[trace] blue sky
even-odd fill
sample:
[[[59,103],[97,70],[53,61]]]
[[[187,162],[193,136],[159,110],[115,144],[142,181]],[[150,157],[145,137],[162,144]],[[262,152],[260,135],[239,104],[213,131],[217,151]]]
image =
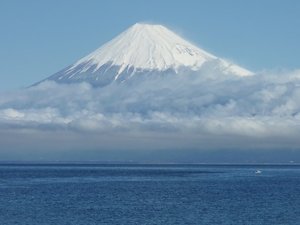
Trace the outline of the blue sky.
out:
[[[0,25],[1,29],[0,42],[0,76],[1,80],[0,91],[25,87],[56,72],[97,48],[134,23],[142,21],[165,24],[204,49],[217,55],[231,60],[253,71],[281,69],[286,69],[290,70],[300,68],[300,44],[300,0],[254,0],[250,1],[230,0],[222,1],[212,0],[161,1],[157,0],[145,1],[119,1],[113,0],[105,1],[91,0],[83,1],[75,0],[71,1],[63,0],[44,1],[36,0],[19,1],[13,0],[2,0],[0,10]]]
[[[143,1],[53,0],[29,0],[25,1],[7,0],[0,3],[0,79],[0,160],[75,159],[102,159],[109,152],[107,158],[112,160],[114,156],[158,158],[168,155],[173,156],[173,150],[178,150],[178,157],[170,158],[171,161],[180,159],[184,155],[191,160],[195,160],[195,151],[200,154],[198,159],[203,161],[204,154],[215,154],[220,161],[225,162],[234,155],[242,161],[252,162],[248,157],[251,153],[255,161],[256,154],[263,154],[262,162],[300,162],[300,89],[300,44],[300,0],[261,0],[243,1],[239,0],[175,1]],[[137,22],[161,23],[165,25],[202,48],[218,56],[232,61],[252,71],[261,71],[254,76],[242,77],[220,76],[220,72],[213,70],[207,74],[199,72],[200,76],[193,73],[185,76],[171,76],[166,79],[148,79],[119,84],[115,83],[99,88],[94,88],[86,83],[71,84],[67,85],[48,82],[29,88],[24,88],[51,75],[69,65],[94,50]]]

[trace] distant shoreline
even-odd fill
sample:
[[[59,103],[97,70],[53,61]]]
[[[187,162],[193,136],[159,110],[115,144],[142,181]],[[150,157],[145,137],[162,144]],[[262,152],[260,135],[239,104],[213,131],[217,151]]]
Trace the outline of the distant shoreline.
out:
[[[300,166],[300,163],[182,163],[178,162],[162,163],[157,163],[135,162],[120,162],[112,161],[114,162],[100,161],[0,161],[0,166],[6,166],[10,165],[15,166],[15,165],[30,166],[53,166],[57,165],[62,166],[71,166],[69,165],[76,166],[87,166],[85,165],[92,166],[172,166],[176,165],[185,166],[191,166],[195,165],[204,166]]]

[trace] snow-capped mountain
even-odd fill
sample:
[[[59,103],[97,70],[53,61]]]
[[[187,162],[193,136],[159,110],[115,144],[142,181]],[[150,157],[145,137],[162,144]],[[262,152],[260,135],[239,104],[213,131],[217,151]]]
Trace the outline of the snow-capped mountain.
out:
[[[85,81],[97,86],[103,86],[115,81],[124,81],[138,76],[156,74],[162,75],[165,74],[177,74],[181,71],[199,71],[207,65],[220,71],[226,74],[233,74],[239,76],[246,76],[251,75],[251,72],[227,61],[217,57],[197,47],[179,36],[162,25],[157,25],[137,23],[98,49],[73,64],[46,79],[47,80],[53,80],[60,83],[68,83]]]

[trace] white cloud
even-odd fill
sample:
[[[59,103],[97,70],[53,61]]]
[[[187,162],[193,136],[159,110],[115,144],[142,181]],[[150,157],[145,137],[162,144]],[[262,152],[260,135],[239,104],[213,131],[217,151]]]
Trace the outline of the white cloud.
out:
[[[252,143],[253,147],[267,146],[271,148],[295,148],[299,147],[298,135],[300,131],[300,71],[279,73],[263,73],[250,77],[242,78],[227,76],[205,76],[201,74],[184,74],[174,77],[148,79],[144,81],[133,81],[126,83],[114,84],[101,88],[94,88],[85,83],[77,84],[58,84],[48,81],[27,89],[2,93],[0,97],[0,131],[9,130],[11,135],[20,132],[29,132],[45,134],[45,140],[49,140],[49,135],[57,135],[58,131],[70,135],[90,135],[95,137],[92,142],[97,148],[115,146],[121,148],[132,148],[135,144],[140,147],[146,139],[153,145],[146,148],[157,148],[164,146],[171,148],[179,146],[183,148],[211,148],[220,149],[226,147],[225,143],[234,148],[245,148],[246,143]],[[0,143],[5,141],[0,138]]]

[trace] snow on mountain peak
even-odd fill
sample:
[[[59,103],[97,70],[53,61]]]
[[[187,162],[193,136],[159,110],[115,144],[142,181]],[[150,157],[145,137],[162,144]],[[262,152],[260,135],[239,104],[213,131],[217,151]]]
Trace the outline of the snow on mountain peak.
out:
[[[124,81],[134,76],[151,74],[156,75],[179,73],[179,71],[198,71],[202,69],[215,70],[225,74],[233,74],[239,76],[244,76],[251,75],[251,72],[239,66],[217,57],[197,47],[176,34],[167,28],[161,25],[157,25],[141,23],[137,23],[132,26],[120,34],[116,37],[82,59],[46,79],[47,80],[53,80],[60,83],[88,82],[96,86],[104,86],[116,80]]]
[[[183,39],[162,25],[156,25],[137,23],[109,42],[87,56],[83,58],[73,65],[72,69],[81,64],[87,62],[89,62],[88,66],[96,65],[95,71],[107,63],[111,63],[120,67],[119,73],[121,73],[125,68],[130,67],[141,69],[153,70],[153,69],[161,71],[166,70],[170,68],[177,69],[178,67],[185,66],[195,69],[199,68],[207,60],[215,58],[214,56],[196,47]],[[88,69],[87,66],[84,70]]]
[[[218,58],[211,54],[193,45],[165,27],[161,25],[156,25],[141,23],[136,23],[125,31],[87,56],[81,59],[68,69],[71,71],[80,65],[85,64],[85,66],[80,68],[83,73],[93,67],[93,71],[97,71],[100,67],[109,63],[114,66],[119,66],[118,74],[121,74],[124,70],[132,67],[138,69],[164,71],[170,69],[176,70],[180,67],[188,67],[193,70],[199,69],[203,63]],[[249,72],[239,67],[234,70],[242,75],[247,75]],[[227,67],[231,65],[228,63]]]

